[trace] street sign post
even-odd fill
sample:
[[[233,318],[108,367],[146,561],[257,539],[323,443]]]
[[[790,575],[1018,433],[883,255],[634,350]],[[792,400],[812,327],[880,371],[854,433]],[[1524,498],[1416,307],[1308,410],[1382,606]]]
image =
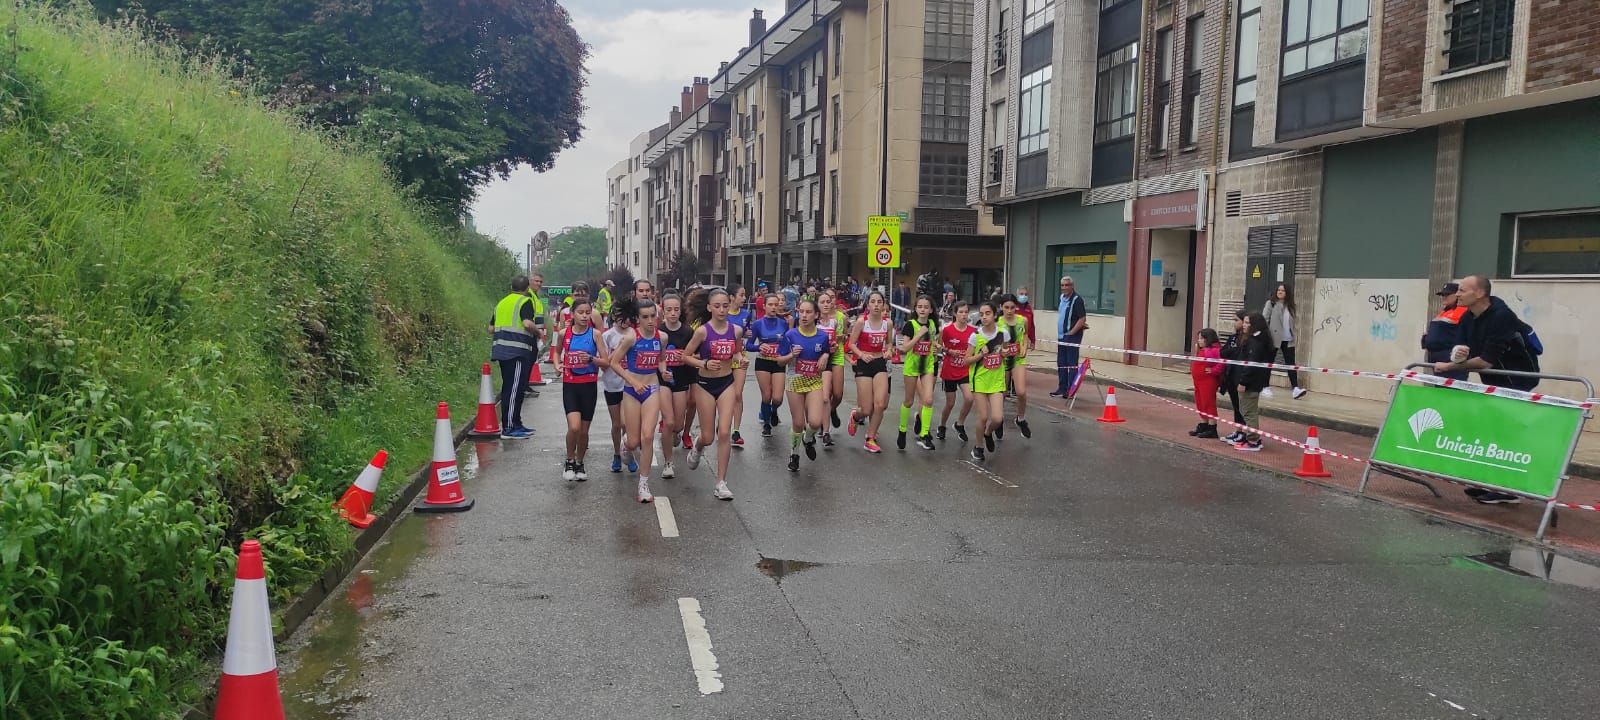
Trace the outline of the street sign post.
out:
[[[869,268],[876,269],[894,268],[900,266],[901,248],[901,218],[897,216],[869,216],[868,221],[867,246]]]

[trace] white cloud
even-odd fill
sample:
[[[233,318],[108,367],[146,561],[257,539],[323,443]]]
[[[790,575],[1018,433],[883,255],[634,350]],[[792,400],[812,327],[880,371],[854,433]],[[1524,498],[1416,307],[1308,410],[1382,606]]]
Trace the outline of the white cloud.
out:
[[[540,174],[524,169],[485,188],[472,209],[480,231],[499,236],[512,250],[520,249],[535,232],[582,224],[603,225],[605,221],[605,175],[610,166],[628,155],[628,144],[635,135],[667,121],[668,110],[678,102],[681,89],[696,76],[713,76],[720,62],[732,60],[737,50],[747,44],[750,11],[701,7],[672,10],[635,9],[619,17],[575,14],[574,25],[592,49],[583,138],[577,146],[560,153],[552,170]],[[782,3],[765,0],[758,3],[771,23],[781,15]]]

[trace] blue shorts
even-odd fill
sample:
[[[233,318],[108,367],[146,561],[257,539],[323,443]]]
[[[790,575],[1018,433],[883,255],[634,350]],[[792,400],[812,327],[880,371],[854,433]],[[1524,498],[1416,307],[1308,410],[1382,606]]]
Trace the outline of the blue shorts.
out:
[[[659,389],[658,385],[652,384],[646,386],[642,393],[637,392],[630,386],[624,388],[624,393],[641,404],[645,402]]]

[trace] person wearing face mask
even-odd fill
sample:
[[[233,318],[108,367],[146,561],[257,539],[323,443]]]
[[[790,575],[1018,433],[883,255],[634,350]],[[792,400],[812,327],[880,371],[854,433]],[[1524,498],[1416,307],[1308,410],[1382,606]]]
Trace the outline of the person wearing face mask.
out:
[[[1028,286],[1020,286],[1016,295],[1016,313],[1026,318],[1027,322],[1025,327],[1028,347],[1036,347],[1036,336],[1034,312]]]

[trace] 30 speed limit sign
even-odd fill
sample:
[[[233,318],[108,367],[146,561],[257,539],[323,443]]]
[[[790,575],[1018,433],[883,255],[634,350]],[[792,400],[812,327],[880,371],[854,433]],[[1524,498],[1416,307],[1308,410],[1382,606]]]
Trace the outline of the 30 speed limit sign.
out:
[[[868,216],[869,267],[875,269],[899,267],[901,250],[900,243],[901,218],[897,216]]]

